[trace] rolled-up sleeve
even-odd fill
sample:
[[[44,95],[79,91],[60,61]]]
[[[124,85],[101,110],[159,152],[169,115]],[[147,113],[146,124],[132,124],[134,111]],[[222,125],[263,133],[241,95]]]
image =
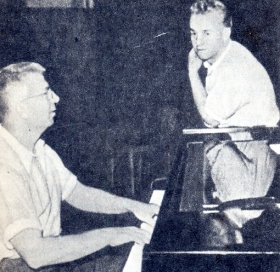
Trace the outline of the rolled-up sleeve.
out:
[[[0,205],[1,209],[0,216],[0,227],[2,235],[3,242],[8,249],[12,249],[13,247],[10,242],[11,239],[21,232],[26,229],[33,228],[41,230],[41,226],[36,214],[32,201],[32,196],[29,188],[25,181],[23,176],[22,176],[14,170],[7,167],[3,165],[0,165]]]

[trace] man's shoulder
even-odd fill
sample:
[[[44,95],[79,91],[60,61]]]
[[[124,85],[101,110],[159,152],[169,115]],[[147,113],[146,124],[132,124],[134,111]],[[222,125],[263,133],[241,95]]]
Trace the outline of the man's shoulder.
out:
[[[238,77],[238,75],[242,75],[242,78],[247,78],[262,79],[267,78],[268,80],[268,75],[266,70],[259,60],[244,46],[238,42],[234,41],[231,41],[231,44],[229,52],[224,61],[223,69],[227,69],[231,71],[231,73]]]
[[[249,49],[248,49],[243,45],[240,43],[236,41],[231,41],[230,51],[229,56],[233,61],[235,60],[239,62],[248,63],[249,60],[250,64],[249,62],[250,66],[253,63],[259,63],[259,62]]]
[[[51,146],[47,144],[44,140],[41,139],[37,142],[36,147],[36,153],[41,160],[48,164],[55,166],[55,168],[60,169],[58,168],[64,167],[64,164],[60,156]]]
[[[236,51],[243,50],[247,53],[249,53],[247,52],[251,53],[246,47],[237,41],[233,40],[231,40],[230,43],[231,48]]]

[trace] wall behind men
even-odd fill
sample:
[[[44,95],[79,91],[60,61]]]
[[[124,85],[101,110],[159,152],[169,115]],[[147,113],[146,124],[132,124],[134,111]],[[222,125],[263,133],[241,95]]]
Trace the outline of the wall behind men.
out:
[[[37,61],[47,68],[47,77],[53,89],[61,98],[58,110],[56,123],[45,135],[46,141],[56,149],[66,164],[83,182],[104,188],[109,190],[111,185],[108,181],[108,155],[111,151],[121,150],[128,146],[160,145],[167,149],[175,149],[182,128],[200,126],[201,124],[193,103],[187,76],[187,54],[191,47],[188,30],[188,22],[189,18],[188,7],[191,1],[178,0],[172,1],[138,1],[105,0],[96,2],[94,9],[27,9],[22,1],[15,1],[15,5],[6,5],[1,9],[0,32],[0,67],[16,61]],[[279,22],[279,5],[277,0],[239,0],[230,2],[234,15],[233,38],[247,46],[264,65],[267,69],[275,86],[276,94],[279,99],[279,40],[278,36]],[[158,165],[148,170],[161,176]]]

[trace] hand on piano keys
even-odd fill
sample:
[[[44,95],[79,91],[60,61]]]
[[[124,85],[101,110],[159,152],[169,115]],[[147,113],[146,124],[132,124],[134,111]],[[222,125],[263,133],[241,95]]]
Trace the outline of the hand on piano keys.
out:
[[[123,272],[141,272],[142,266],[142,259],[143,249],[144,245],[134,244],[134,245],[131,250],[127,261],[125,267],[124,266]],[[155,204],[159,207],[161,205],[165,191],[163,190],[154,190],[151,197],[150,202],[151,203]],[[157,219],[157,215],[153,216],[152,215],[152,220],[149,220],[150,224],[144,223],[142,223],[140,228],[145,230],[149,232],[151,234],[150,238],[151,240],[152,235]]]

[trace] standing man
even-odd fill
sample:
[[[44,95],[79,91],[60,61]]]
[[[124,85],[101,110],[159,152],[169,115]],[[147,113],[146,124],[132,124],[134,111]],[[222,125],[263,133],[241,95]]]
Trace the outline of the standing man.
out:
[[[142,244],[149,242],[150,233],[135,227],[106,228],[93,230],[74,235],[61,236],[60,213],[61,201],[65,200],[71,205],[79,209],[89,212],[115,214],[130,212],[134,213],[137,218],[149,224],[153,223],[152,217],[158,213],[158,206],[144,203],[112,195],[101,190],[82,185],[77,179],[63,164],[56,152],[49,147],[40,137],[45,130],[52,125],[56,110],[56,105],[59,101],[59,97],[51,90],[43,75],[45,69],[37,63],[24,62],[10,65],[0,71],[0,116],[1,120],[0,131],[0,227],[0,271],[29,271],[46,266],[70,262],[91,254],[107,246],[116,246],[131,242]]]
[[[279,120],[279,115],[272,83],[265,69],[260,63],[245,47],[231,39],[232,19],[227,8],[222,2],[215,0],[197,0],[191,7],[190,28],[192,48],[189,54],[188,71],[194,100],[202,119],[207,127],[230,127],[239,126],[249,127],[258,126],[275,126]],[[206,155],[211,166],[211,175],[217,191],[218,199],[223,202],[235,199],[265,196],[272,182],[276,166],[276,156],[270,149],[266,141],[253,142],[250,133],[230,133],[232,140],[241,142],[222,142],[214,143],[209,146]],[[228,218],[237,228],[241,228],[244,223],[261,214],[246,214],[237,209],[227,213]],[[205,67],[207,71],[205,82],[200,75],[200,70]]]

